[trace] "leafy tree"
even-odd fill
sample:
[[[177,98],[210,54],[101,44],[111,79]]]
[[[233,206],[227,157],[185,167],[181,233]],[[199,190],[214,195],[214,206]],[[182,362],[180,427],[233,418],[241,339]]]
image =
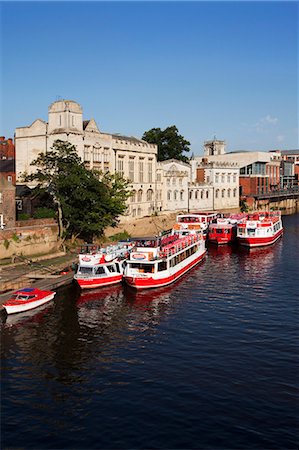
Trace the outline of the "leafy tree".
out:
[[[91,243],[95,237],[102,236],[105,228],[109,226],[115,226],[118,222],[118,216],[126,211],[126,201],[130,194],[127,188],[129,183],[118,174],[105,174],[87,169],[77,154],[76,147],[68,142],[56,140],[48,153],[40,153],[31,165],[36,167],[36,171],[30,175],[24,174],[24,181],[37,181],[40,189],[48,191],[52,197],[57,210],[59,229],[59,235],[61,239],[80,237]]]
[[[176,126],[171,126],[162,130],[159,128],[154,128],[144,133],[142,139],[150,143],[158,145],[158,161],[163,161],[169,159],[175,159],[187,162],[189,158],[182,153],[190,151],[190,142],[184,139],[183,135],[178,134],[178,130]]]

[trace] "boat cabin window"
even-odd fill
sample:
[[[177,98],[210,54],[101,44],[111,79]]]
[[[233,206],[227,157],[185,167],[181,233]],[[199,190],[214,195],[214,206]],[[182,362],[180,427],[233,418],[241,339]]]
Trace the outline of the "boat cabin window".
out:
[[[252,229],[250,228],[247,229],[247,234],[250,236],[254,236],[255,234],[255,230],[256,232],[255,228]]]
[[[147,273],[153,273],[154,271],[154,264],[149,264],[133,263],[129,263],[130,268],[137,269],[140,271],[138,272]]]
[[[116,272],[116,269],[114,265],[108,265],[107,268],[109,272]]]
[[[158,263],[158,272],[162,271],[167,270],[167,261],[162,261]]]
[[[95,272],[95,274],[100,275],[105,274],[105,272],[104,267],[101,267],[101,266],[97,268]]]
[[[92,267],[79,266],[78,273],[81,274],[91,274],[92,272]]]

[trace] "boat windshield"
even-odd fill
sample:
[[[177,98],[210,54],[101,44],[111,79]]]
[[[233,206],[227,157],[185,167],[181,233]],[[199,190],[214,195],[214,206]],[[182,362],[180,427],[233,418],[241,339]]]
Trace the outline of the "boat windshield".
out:
[[[91,274],[93,272],[93,268],[91,267],[79,266],[78,271],[79,274]]]

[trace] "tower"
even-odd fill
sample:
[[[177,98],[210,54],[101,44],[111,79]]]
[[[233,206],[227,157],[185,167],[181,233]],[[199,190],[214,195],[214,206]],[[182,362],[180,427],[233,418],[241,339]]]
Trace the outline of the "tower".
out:
[[[224,155],[225,153],[225,141],[216,140],[215,137],[214,139],[210,141],[206,141],[204,144],[204,156],[206,157],[211,156],[215,156]]]

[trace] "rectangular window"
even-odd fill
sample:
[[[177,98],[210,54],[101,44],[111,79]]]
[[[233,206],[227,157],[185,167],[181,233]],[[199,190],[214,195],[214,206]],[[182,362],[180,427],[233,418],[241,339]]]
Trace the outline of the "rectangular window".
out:
[[[120,157],[117,161],[117,170],[121,176],[124,176],[124,160],[121,158]]]
[[[129,160],[129,178],[133,183],[134,181],[134,160],[135,159],[131,158]]]
[[[90,161],[90,146],[84,146],[84,161]]]
[[[96,147],[94,147],[93,150],[93,161],[96,162],[100,162],[101,160],[100,148]]]
[[[139,161],[139,182],[142,183],[144,179],[143,174],[143,169],[144,165],[143,161]]]
[[[109,162],[109,148],[106,148],[105,146],[104,151],[104,163],[107,162],[105,163]]]
[[[148,163],[148,182],[151,183],[152,183],[152,163],[150,160]]]

